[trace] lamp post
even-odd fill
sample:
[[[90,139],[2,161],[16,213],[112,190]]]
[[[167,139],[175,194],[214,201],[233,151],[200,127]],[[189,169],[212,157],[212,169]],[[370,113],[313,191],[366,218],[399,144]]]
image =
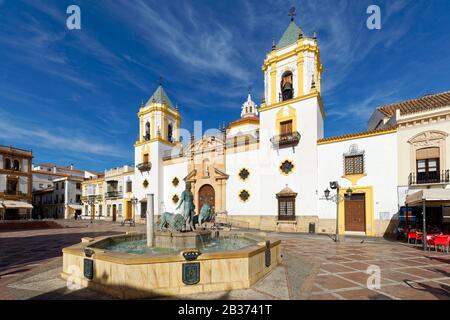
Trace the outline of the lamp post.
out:
[[[335,242],[339,242],[340,241],[339,234],[339,204],[346,199],[345,198],[344,196],[340,195],[340,186],[338,182],[337,181],[333,181],[329,183],[332,190],[336,190],[336,194],[335,195],[330,197],[330,191],[328,188],[324,191],[325,199],[329,201],[333,201],[336,205],[336,227],[335,238]],[[346,194],[349,198],[352,194],[353,190],[349,187],[346,191]]]
[[[92,207],[95,203],[95,196],[88,196],[88,201],[87,201],[89,205],[91,211],[90,218],[92,224],[93,222]]]

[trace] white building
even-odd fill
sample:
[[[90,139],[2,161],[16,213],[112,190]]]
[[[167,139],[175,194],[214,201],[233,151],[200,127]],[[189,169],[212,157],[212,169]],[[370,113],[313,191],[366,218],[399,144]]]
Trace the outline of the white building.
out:
[[[450,132],[450,98],[448,93],[407,101],[376,109],[369,121],[368,131],[335,137],[324,137],[325,112],[321,97],[321,81],[322,67],[317,39],[305,36],[292,19],[281,39],[266,56],[262,68],[264,76],[264,97],[259,109],[249,94],[241,109],[241,117],[216,133],[194,138],[184,147],[180,141],[180,110],[174,106],[161,84],[146,103],[141,105],[139,111],[139,137],[135,144],[135,172],[126,178],[133,190],[122,197],[125,216],[142,222],[145,218],[146,194],[154,194],[156,213],[175,211],[186,182],[191,183],[197,213],[207,201],[217,214],[217,219],[245,227],[281,231],[307,232],[313,223],[317,233],[335,233],[337,215],[340,233],[379,236],[392,232],[398,224],[398,214],[405,205],[406,196],[422,188],[448,188],[447,156],[450,149],[447,137]],[[340,199],[338,206],[325,198],[326,191],[334,181],[338,182]],[[91,194],[101,198],[105,191],[104,180],[91,182],[93,189],[103,188]],[[446,212],[445,203],[440,203],[442,216]],[[89,212],[95,212],[97,204],[93,204]],[[410,179],[420,176],[419,183]],[[435,170],[440,173],[437,181]],[[330,190],[332,196],[338,191]]]

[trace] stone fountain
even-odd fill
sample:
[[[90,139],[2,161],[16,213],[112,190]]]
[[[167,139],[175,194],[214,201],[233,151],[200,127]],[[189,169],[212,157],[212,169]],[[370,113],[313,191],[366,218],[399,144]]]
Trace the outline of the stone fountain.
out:
[[[216,226],[211,222],[212,212],[210,206],[205,202],[198,216],[194,215],[194,203],[190,185],[188,182],[180,200],[177,210],[184,206],[180,213],[161,213],[159,229],[155,231],[154,196],[151,194],[147,196],[147,217],[146,234],[133,233],[92,239],[86,238],[79,244],[63,249],[63,270],[62,277],[75,283],[124,299],[187,294],[248,288],[274,268],[281,260],[279,240],[269,240],[264,236],[241,232],[222,231],[218,232]]]

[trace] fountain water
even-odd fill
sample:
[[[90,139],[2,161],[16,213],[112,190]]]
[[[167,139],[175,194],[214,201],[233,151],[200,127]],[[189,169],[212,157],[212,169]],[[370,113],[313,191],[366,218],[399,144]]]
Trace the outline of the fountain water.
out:
[[[207,228],[190,229],[194,220],[193,197],[188,186],[181,196],[184,206],[183,214],[169,213],[165,212],[161,214],[160,230],[154,230],[154,194],[147,195],[147,215],[146,234],[129,234],[98,238],[90,242],[85,242],[63,249],[63,278],[77,278],[85,286],[122,298],[138,298],[159,295],[173,295],[239,289],[247,288],[267,274],[281,261],[280,248],[280,241],[263,242],[265,239],[249,233],[239,233],[221,230],[211,222],[211,211],[208,205],[201,208],[198,218],[199,223],[206,223]],[[74,265],[85,272],[80,275],[71,274]]]

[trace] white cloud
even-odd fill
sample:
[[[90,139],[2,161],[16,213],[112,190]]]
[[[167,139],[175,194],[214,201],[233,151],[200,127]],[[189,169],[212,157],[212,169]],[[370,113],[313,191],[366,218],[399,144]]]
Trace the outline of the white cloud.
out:
[[[83,154],[87,154],[105,156],[117,158],[126,158],[128,152],[119,147],[112,144],[99,143],[97,136],[84,137],[79,135],[76,128],[73,129],[59,130],[55,128],[53,132],[46,130],[44,125],[33,123],[24,119],[13,120],[5,113],[0,113],[2,130],[0,130],[0,139],[4,140],[8,142],[12,141],[15,143],[24,143],[31,146],[56,151],[68,151]]]

